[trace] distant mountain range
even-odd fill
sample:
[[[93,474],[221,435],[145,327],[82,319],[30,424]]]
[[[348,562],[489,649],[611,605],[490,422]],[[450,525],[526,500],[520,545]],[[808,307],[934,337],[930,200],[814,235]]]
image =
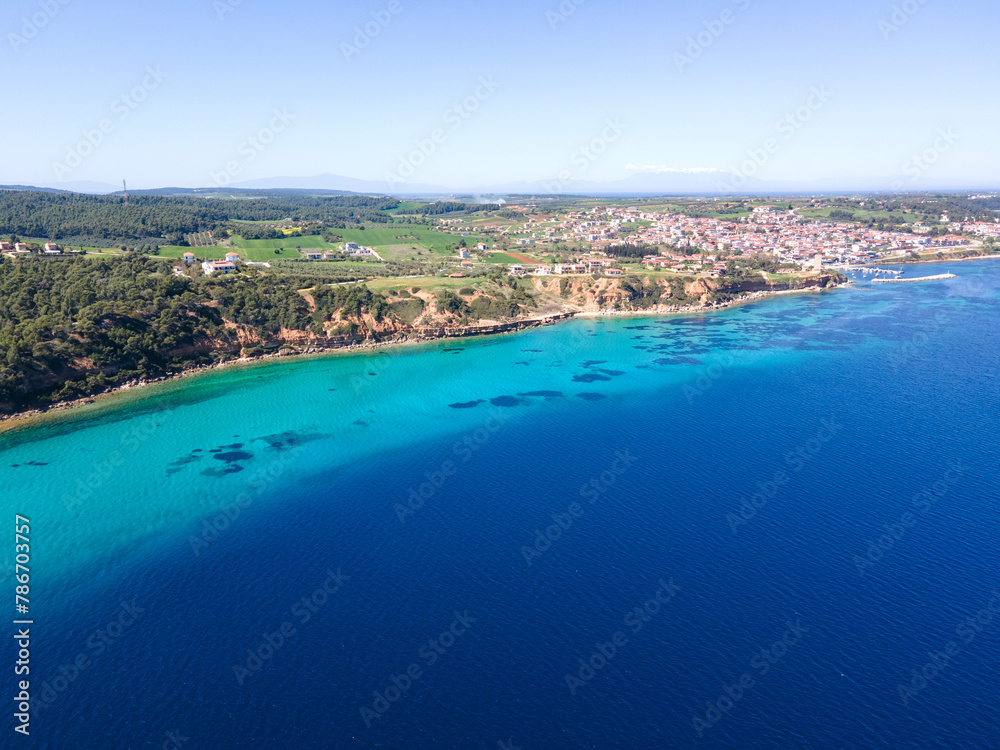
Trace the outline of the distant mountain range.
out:
[[[309,177],[275,177],[235,183],[229,187],[245,189],[312,189],[335,190],[367,194],[390,195],[390,185],[384,181],[359,179],[326,173]],[[398,185],[399,191],[393,194],[433,194],[440,195],[451,194],[453,190],[442,186],[418,183]]]
[[[84,191],[74,191],[62,189],[56,189],[47,187],[43,187],[20,185],[0,185],[0,190],[23,191],[33,191],[53,193],[82,192]]]
[[[610,182],[599,182],[580,180],[551,180],[517,181],[458,188],[424,183],[401,183],[391,186],[387,182],[362,180],[331,174],[322,174],[307,178],[279,177],[237,183],[232,186],[238,188],[269,189],[293,188],[335,189],[366,193],[419,196],[448,195],[460,194],[465,195],[598,195],[699,194],[720,194],[719,184],[729,178],[725,172],[703,173],[637,174],[621,180]],[[750,181],[751,189],[766,189],[762,183]]]
[[[988,191],[1000,189],[1000,178],[992,184],[963,183],[949,179],[930,185],[914,184],[894,177],[830,178],[811,181],[765,181],[752,178],[734,180],[729,173],[721,171],[679,172],[638,172],[617,181],[555,180],[516,181],[460,188],[424,183],[401,183],[391,186],[385,181],[357,179],[328,173],[307,177],[277,177],[245,181],[222,188],[162,188],[154,190],[135,190],[136,194],[178,195],[254,191],[300,191],[333,194],[353,193],[404,196],[475,196],[524,195],[541,197],[547,195],[623,196],[646,196],[667,195],[690,196],[806,194],[833,193],[861,193],[950,191]],[[99,182],[73,182],[39,187],[16,185],[0,185],[0,189],[106,194],[122,192],[120,186]]]
[[[65,193],[106,194],[120,191],[120,187],[111,184],[88,181],[71,182],[59,183],[55,185],[36,186],[16,185],[0,185],[0,189],[7,190],[23,190]]]
[[[267,189],[321,189],[393,195],[480,195],[583,195],[606,196],[773,194],[913,191],[917,192],[934,191],[994,190],[1000,188],[1000,177],[991,185],[971,184],[954,181],[942,181],[929,186],[911,183],[896,177],[837,178],[806,181],[739,179],[724,171],[679,172],[639,172],[617,181],[557,180],[514,181],[496,184],[484,184],[461,188],[422,183],[397,184],[391,187],[386,182],[362,180],[328,173],[306,178],[278,177],[233,184],[234,188]]]

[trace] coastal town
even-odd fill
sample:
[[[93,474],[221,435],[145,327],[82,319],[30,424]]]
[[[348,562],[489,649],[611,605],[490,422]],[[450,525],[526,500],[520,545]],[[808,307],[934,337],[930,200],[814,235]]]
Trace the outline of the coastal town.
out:
[[[88,246],[86,242],[67,242],[58,237],[14,236],[0,242],[0,253],[12,259],[49,258],[56,261],[84,254],[106,256],[135,250],[170,262],[174,276],[238,276],[261,271],[335,274],[341,281],[421,277],[447,280],[487,276],[500,272],[516,277],[595,275],[614,278],[642,274],[723,277],[749,270],[781,275],[819,272],[825,268],[844,269],[876,263],[940,259],[944,256],[992,254],[1000,232],[1000,221],[988,195],[945,197],[840,196],[717,200],[705,198],[615,199],[509,197],[481,198],[472,203],[455,196],[403,202],[385,198],[350,198],[380,201],[384,212],[362,221],[308,219],[291,211],[285,217],[250,223],[236,219],[184,233],[172,232],[147,236],[138,247],[125,244]]]
[[[610,248],[628,246],[661,250],[641,257],[645,269],[722,275],[726,268],[725,257],[768,255],[788,264],[787,271],[819,269],[826,266],[862,265],[886,259],[982,244],[984,240],[1000,238],[1000,219],[990,222],[952,221],[942,214],[939,225],[948,232],[935,234],[918,220],[908,232],[880,230],[849,221],[820,221],[803,218],[795,208],[774,205],[756,206],[751,213],[734,221],[649,211],[636,207],[600,206],[562,216],[538,216],[513,227],[464,225],[461,219],[440,219],[442,230],[463,235],[477,231],[497,234],[498,239],[512,241],[518,249],[541,258],[567,245],[590,247],[568,263],[525,262],[509,265],[513,275],[601,273],[610,276],[621,275],[620,263],[606,252]],[[485,253],[496,252],[501,246],[499,241],[492,244],[480,243],[472,251],[460,250],[459,257],[465,266],[474,267],[472,252]]]

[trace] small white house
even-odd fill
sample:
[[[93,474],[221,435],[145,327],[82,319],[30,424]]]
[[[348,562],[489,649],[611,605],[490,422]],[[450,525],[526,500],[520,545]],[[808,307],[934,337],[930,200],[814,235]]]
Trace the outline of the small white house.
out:
[[[214,261],[207,261],[202,263],[202,269],[207,276],[217,272],[224,274],[234,273],[237,269],[235,264],[231,261],[225,260],[216,260]]]

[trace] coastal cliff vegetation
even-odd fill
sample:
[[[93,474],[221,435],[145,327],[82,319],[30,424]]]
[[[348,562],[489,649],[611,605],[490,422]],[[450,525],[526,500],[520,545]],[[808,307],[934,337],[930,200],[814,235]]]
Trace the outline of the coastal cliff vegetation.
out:
[[[362,283],[331,283],[325,276],[307,277],[256,271],[229,276],[175,273],[168,264],[137,252],[118,256],[85,256],[47,261],[0,260],[0,414],[10,414],[89,396],[132,382],[153,380],[239,358],[378,342],[495,332],[579,312],[701,309],[727,303],[746,293],[825,287],[842,280],[837,273],[809,277],[677,277],[628,275],[620,278],[593,276],[515,278],[499,273],[473,279],[428,279],[429,287],[405,286],[405,279],[379,290]]]
[[[0,413],[9,413],[97,393],[132,381],[154,379],[230,359],[311,346],[338,346],[404,336],[414,323],[424,326],[465,326],[520,317],[530,309],[534,301],[518,284],[502,279],[486,279],[464,295],[448,291],[375,292],[363,284],[330,284],[325,278],[310,279],[273,273],[256,273],[227,276],[178,275],[165,263],[136,252],[122,256],[82,257],[45,261],[18,261],[0,258]]]

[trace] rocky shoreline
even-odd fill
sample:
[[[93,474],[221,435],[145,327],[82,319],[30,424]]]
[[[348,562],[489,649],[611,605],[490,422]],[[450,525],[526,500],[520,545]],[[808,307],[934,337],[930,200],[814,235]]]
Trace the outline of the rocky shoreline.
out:
[[[910,259],[905,260],[901,259],[888,259],[881,261],[863,264],[865,266],[872,267],[882,265],[910,265],[930,263],[938,263],[961,262],[1000,258],[1000,254],[976,255],[959,255],[949,256],[945,255],[949,257],[939,258],[914,260]],[[848,268],[859,268],[863,266],[852,266]],[[834,268],[841,268],[839,265]]]
[[[238,358],[220,362],[189,367],[177,372],[154,378],[130,381],[96,394],[10,414],[0,415],[0,434],[26,425],[25,423],[81,406],[96,403],[135,389],[234,366],[260,363],[267,361],[308,355],[327,356],[376,351],[384,348],[423,344],[442,339],[483,336],[510,333],[553,324],[576,316],[575,311],[555,315],[524,319],[485,326],[466,326],[458,328],[443,328],[431,329],[427,327],[408,333],[381,340],[369,340],[337,346],[305,346],[294,348],[284,348],[276,352]]]
[[[720,301],[707,305],[688,305],[679,307],[673,306],[667,307],[662,305],[646,310],[613,310],[587,311],[576,313],[578,317],[625,316],[650,315],[659,316],[681,314],[693,314],[716,311],[760,300],[765,298],[783,295],[821,292],[842,286],[846,286],[852,282],[847,281],[825,287],[813,287],[797,289],[746,292],[736,299],[725,301]]]
[[[824,291],[842,285],[836,284],[825,287],[812,287],[797,289],[746,292],[736,299],[704,305],[688,305],[680,307],[659,307],[647,310],[568,311],[556,314],[482,326],[444,327],[422,327],[410,333],[401,334],[382,340],[370,340],[337,346],[304,346],[296,348],[284,348],[279,351],[186,368],[178,372],[154,378],[130,381],[98,394],[0,416],[0,434],[25,427],[41,418],[109,399],[131,390],[238,365],[244,365],[296,356],[331,356],[374,351],[386,348],[421,344],[443,339],[475,337],[510,333],[554,324],[574,317],[696,314],[720,310],[773,296]]]

